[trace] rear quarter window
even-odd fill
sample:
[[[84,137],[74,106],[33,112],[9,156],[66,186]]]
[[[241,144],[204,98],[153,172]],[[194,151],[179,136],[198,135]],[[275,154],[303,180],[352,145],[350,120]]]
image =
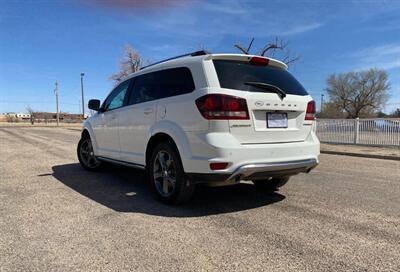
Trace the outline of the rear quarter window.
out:
[[[173,68],[149,73],[137,76],[135,79],[132,91],[128,103],[131,105],[141,103],[158,99],[180,95],[193,92],[196,89],[190,69],[185,67],[180,67],[178,68]]]
[[[185,67],[180,67],[182,68],[177,68],[169,69],[157,72],[157,78],[159,86],[159,98],[163,98],[168,97],[180,95],[184,94],[189,93],[195,90],[195,87],[192,75],[190,69]]]
[[[266,92],[265,90],[244,84],[247,82],[261,82],[276,86],[283,90],[286,94],[299,95],[308,95],[307,91],[304,88],[290,73],[286,70],[270,66],[263,66],[251,64],[247,62],[227,60],[213,60],[214,66],[216,70],[220,85],[223,88],[247,91]]]

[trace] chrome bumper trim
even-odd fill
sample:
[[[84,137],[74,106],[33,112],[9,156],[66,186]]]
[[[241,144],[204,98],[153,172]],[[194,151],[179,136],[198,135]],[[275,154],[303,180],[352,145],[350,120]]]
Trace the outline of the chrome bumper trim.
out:
[[[232,174],[227,180],[227,181],[239,179],[244,179],[258,173],[264,174],[267,178],[269,173],[271,176],[280,175],[285,175],[285,173],[289,173],[292,175],[303,172],[308,172],[319,164],[316,159],[308,159],[306,160],[293,161],[285,162],[267,163],[263,163],[249,164],[243,165],[236,169]]]

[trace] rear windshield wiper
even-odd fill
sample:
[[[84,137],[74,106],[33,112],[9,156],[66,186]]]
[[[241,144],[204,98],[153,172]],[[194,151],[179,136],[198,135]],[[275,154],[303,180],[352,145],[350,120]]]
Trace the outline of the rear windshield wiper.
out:
[[[246,82],[243,84],[256,87],[266,90],[272,91],[278,94],[281,99],[283,99],[285,96],[286,98],[286,94],[283,90],[278,87],[274,85],[269,84],[261,82]]]

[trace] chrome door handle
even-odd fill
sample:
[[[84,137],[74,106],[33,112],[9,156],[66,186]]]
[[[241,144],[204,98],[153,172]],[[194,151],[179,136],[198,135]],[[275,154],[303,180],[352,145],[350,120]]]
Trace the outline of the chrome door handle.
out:
[[[148,108],[144,110],[144,114],[147,115],[153,113],[153,109],[152,108]]]
[[[117,118],[114,114],[112,117],[111,115],[111,120],[113,120],[117,119]]]

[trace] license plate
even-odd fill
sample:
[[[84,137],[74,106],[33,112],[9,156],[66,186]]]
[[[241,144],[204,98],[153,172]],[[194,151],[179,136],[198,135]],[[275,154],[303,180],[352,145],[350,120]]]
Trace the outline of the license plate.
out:
[[[267,113],[267,128],[287,128],[288,126],[288,122],[287,113]]]

